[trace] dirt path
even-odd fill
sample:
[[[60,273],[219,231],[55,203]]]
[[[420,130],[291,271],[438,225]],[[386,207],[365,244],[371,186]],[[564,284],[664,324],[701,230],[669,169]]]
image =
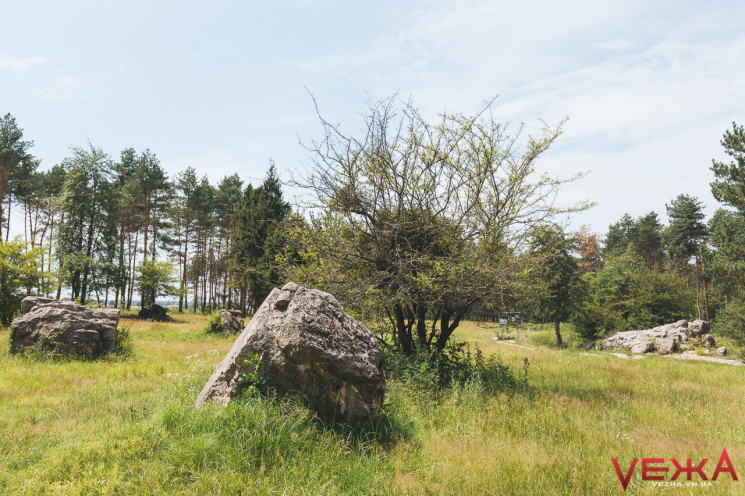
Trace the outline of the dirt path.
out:
[[[742,361],[704,355],[698,355],[693,352],[688,351],[681,354],[669,355],[665,356],[688,360],[699,360],[719,363],[738,366],[743,366],[745,365]]]
[[[532,350],[536,350],[533,348],[517,344],[513,341],[507,340],[500,340],[493,338],[492,339],[493,341],[497,343],[513,346],[527,349]]]

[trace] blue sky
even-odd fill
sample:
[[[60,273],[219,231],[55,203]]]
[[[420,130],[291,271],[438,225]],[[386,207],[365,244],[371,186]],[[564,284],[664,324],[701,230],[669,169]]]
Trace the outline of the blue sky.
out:
[[[260,182],[272,157],[285,181],[310,158],[297,141],[321,136],[308,90],[314,92],[323,115],[353,132],[359,129],[367,95],[378,99],[398,92],[433,117],[440,110],[474,112],[485,99],[498,95],[495,114],[502,120],[536,129],[542,118],[552,123],[569,116],[563,135],[542,160],[540,169],[563,177],[582,171],[590,174],[561,190],[559,202],[566,205],[587,198],[598,206],[571,219],[571,226],[587,224],[600,233],[627,211],[635,217],[653,210],[664,216],[665,204],[681,192],[698,196],[712,213],[717,204],[709,192],[711,158],[725,159],[718,140],[733,121],[745,124],[745,2],[632,1],[609,3],[582,1],[405,1],[349,2],[324,0],[175,2],[171,1],[8,1],[4,2],[0,47],[0,113],[10,112],[35,144],[33,152],[46,168],[62,161],[72,145],[95,144],[115,158],[124,147],[151,148],[171,175],[190,165],[215,182],[235,171],[247,181]]]

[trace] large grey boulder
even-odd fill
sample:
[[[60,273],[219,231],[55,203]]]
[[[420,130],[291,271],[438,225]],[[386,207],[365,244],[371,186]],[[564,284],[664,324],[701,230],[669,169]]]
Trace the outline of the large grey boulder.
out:
[[[265,300],[208,381],[196,401],[196,407],[212,400],[223,404],[242,393],[246,386],[244,379],[253,372],[245,362],[255,355],[262,356],[257,373],[265,382],[260,387],[263,391],[274,390],[281,395],[299,395],[307,398],[320,417],[332,421],[355,425],[368,423],[378,414],[383,400],[385,381],[382,356],[373,335],[366,327],[344,312],[342,305],[330,294],[289,283],[280,290],[275,288]]]
[[[221,310],[219,314],[220,322],[220,329],[234,334],[240,333],[244,326],[241,312],[237,310]]]
[[[618,332],[602,340],[591,344],[601,349],[620,350],[629,350],[633,353],[649,353],[656,352],[660,354],[669,354],[689,348],[689,341],[693,338],[704,339],[707,335],[702,337],[701,333],[709,330],[709,322],[702,320],[696,320],[692,322],[681,320],[676,322],[655,327],[651,329]]]
[[[78,355],[90,355],[110,351],[115,347],[118,333],[119,309],[93,309],[67,301],[61,301],[38,297],[26,297],[20,306],[25,313],[11,323],[11,352],[16,353],[37,345],[53,348],[60,352]]]

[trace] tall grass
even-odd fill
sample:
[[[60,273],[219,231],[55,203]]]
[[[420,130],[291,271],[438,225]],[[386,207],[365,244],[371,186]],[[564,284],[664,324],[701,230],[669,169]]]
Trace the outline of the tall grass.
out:
[[[739,476],[745,477],[745,389],[744,368],[659,357],[625,360],[606,353],[557,350],[550,342],[552,329],[522,331],[517,343],[533,350],[491,341],[495,332],[466,322],[456,337],[482,349],[481,359],[473,350],[469,358],[478,373],[453,375],[446,388],[439,379],[428,387],[427,372],[410,365],[392,369],[381,415],[372,427],[355,431],[322,423],[298,401],[250,397],[223,407],[192,408],[194,398],[236,338],[201,333],[208,316],[176,315],[173,323],[150,323],[124,317],[123,325],[130,325],[131,353],[115,360],[41,360],[8,354],[6,345],[0,352],[0,494],[622,494],[621,487],[610,459],[616,457],[625,468],[634,457],[711,458],[705,470],[710,476],[722,447],[726,447]],[[731,482],[726,474],[707,488],[671,488],[670,494],[745,494],[745,482]],[[652,494],[662,491],[641,480],[638,468],[626,494]],[[522,369],[527,357],[529,365],[526,381]],[[495,388],[495,377],[504,382]]]

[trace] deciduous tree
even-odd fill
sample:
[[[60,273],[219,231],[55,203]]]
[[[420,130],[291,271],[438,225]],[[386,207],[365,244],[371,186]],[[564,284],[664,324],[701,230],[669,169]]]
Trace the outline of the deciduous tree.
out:
[[[511,291],[524,267],[519,267],[515,253],[527,241],[527,234],[534,226],[562,211],[552,203],[562,180],[534,174],[537,160],[561,134],[561,124],[545,127],[539,135],[523,138],[523,127],[512,130],[497,121],[490,101],[475,115],[443,113],[435,123],[428,123],[412,103],[400,103],[394,97],[370,103],[363,131],[355,136],[322,118],[323,138],[308,146],[315,160],[299,184],[310,191],[324,214],[318,217],[316,245],[308,248],[324,271],[334,274],[333,280],[327,277],[325,286],[347,301],[364,302],[375,298],[390,321],[393,339],[407,355],[416,345],[443,350],[454,330],[471,309],[485,301],[495,301],[500,290]]]

